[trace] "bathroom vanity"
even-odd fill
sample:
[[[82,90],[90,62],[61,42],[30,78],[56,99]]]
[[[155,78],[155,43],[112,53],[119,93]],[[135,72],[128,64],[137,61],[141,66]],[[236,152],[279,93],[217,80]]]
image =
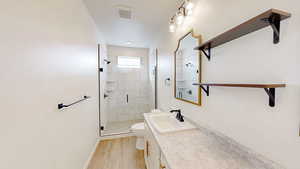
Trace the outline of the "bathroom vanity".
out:
[[[155,139],[153,133],[152,133],[150,128],[148,124],[146,122],[145,124],[145,139],[144,137],[145,143],[145,147],[144,151],[145,163],[146,163],[147,169],[156,169],[163,168],[161,162],[161,151],[156,140]]]
[[[158,120],[158,114],[147,113],[149,114],[144,114],[145,120],[145,150],[144,152],[147,169],[284,169],[283,167],[272,161],[260,155],[255,153],[249,149],[229,138],[215,131],[197,125],[197,127],[189,126],[191,124],[182,124],[182,130],[176,129],[162,132],[157,126],[164,126],[177,125],[173,122],[169,123],[169,122],[164,123],[163,120],[168,120],[168,118],[162,118]],[[153,121],[153,116],[157,119]],[[189,121],[186,118],[185,121]],[[167,113],[163,114],[166,116]],[[159,123],[161,124],[154,124]]]

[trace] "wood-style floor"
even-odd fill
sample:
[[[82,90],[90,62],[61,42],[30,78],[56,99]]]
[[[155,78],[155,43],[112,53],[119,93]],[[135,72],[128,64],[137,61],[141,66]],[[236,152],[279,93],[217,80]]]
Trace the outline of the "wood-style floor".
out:
[[[138,151],[135,147],[136,141],[136,137],[128,137],[124,138],[121,138],[109,140],[104,140],[99,143],[95,152],[88,167],[88,169],[146,169],[144,160],[144,156],[143,151]]]

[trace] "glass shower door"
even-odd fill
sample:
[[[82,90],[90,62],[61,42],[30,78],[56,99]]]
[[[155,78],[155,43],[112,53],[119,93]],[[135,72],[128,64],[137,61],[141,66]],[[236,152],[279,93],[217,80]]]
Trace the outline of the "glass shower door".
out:
[[[118,56],[109,56],[108,59],[111,63],[107,67],[107,73],[106,86],[104,91],[108,96],[105,100],[106,108],[105,112],[100,112],[106,114],[106,124],[104,124],[104,130],[102,131],[102,135],[110,135],[128,133],[130,132],[130,127],[134,124],[139,122],[143,122],[143,114],[151,111],[154,107],[153,103],[154,103],[150,86],[149,72],[148,57],[140,57],[140,67],[125,67],[119,65]]]

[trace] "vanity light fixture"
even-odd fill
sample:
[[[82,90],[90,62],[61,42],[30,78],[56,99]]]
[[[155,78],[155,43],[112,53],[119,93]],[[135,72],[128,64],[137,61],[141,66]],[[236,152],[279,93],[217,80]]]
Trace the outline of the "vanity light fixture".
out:
[[[187,10],[191,10],[194,6],[194,5],[190,0],[186,0],[185,3],[185,7]]]
[[[172,18],[170,22],[169,28],[169,32],[173,33],[174,31],[175,33],[176,28],[175,21],[174,23],[174,18]]]
[[[185,3],[186,14],[188,15],[188,16],[192,14],[194,5],[190,0],[186,0]]]
[[[181,25],[183,23],[185,15],[184,17],[184,8],[179,8],[181,9],[177,12],[176,19],[176,23],[177,25]]]
[[[180,6],[178,9],[178,10],[175,15],[171,18],[171,20],[169,24],[169,32],[171,32],[171,33],[175,32],[176,26],[177,25],[178,26],[179,26],[183,23],[186,16],[190,16],[193,12],[194,4],[190,1],[192,0],[184,0],[184,1]],[[175,26],[174,21],[174,20],[176,21],[176,25]]]
[[[192,9],[186,11],[187,16],[188,16],[192,15],[193,11]]]

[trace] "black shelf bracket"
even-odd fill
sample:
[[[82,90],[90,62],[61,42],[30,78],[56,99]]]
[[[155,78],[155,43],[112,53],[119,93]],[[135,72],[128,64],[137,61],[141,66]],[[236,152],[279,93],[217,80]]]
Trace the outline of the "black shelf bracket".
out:
[[[210,62],[211,56],[211,44],[210,43],[208,44],[207,53],[204,48],[202,49],[200,49],[205,55]]]
[[[280,26],[281,16],[278,14],[274,14],[270,16],[269,21],[270,24],[273,30],[273,43],[275,44],[279,43],[280,37]]]
[[[269,106],[274,107],[275,105],[275,88],[264,88],[265,91],[269,97]]]
[[[281,16],[278,14],[273,14],[268,18],[264,18],[263,20],[264,22],[268,22],[273,30],[273,43],[275,44],[279,43],[280,39],[280,28]]]
[[[206,89],[203,85],[199,85],[201,89],[205,92],[208,97],[209,95],[209,86],[206,86]]]

